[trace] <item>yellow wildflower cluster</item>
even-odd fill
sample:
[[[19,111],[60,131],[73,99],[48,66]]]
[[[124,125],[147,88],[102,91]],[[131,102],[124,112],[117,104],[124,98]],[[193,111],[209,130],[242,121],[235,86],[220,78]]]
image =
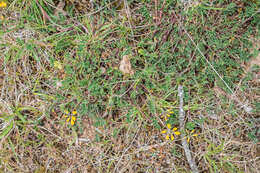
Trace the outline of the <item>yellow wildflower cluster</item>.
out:
[[[187,140],[188,144],[189,143],[191,138],[193,137],[197,137],[199,135],[195,133],[194,134],[195,130],[194,129],[190,131],[186,130],[187,138],[186,136]]]
[[[173,128],[172,129],[171,124],[167,124],[167,129],[160,132],[163,134],[165,134],[165,139],[167,140],[171,139],[172,141],[176,138],[174,137],[177,136],[181,134],[178,130],[179,129],[175,127]]]
[[[172,140],[172,142],[175,138],[175,137],[180,135],[181,134],[177,127],[174,127],[172,128],[171,124],[168,123],[171,118],[175,118],[170,116],[173,116],[174,112],[172,110],[168,109],[166,112],[166,113],[163,114],[161,118],[165,120],[167,129],[161,131],[161,132],[164,136],[166,140]],[[196,133],[194,129],[190,131],[186,130],[185,137],[188,143],[189,143],[192,137],[196,137],[199,135],[197,134]]]
[[[76,116],[75,116],[77,113],[77,111],[75,110],[70,113],[69,111],[65,111],[65,113],[64,117],[67,118],[66,121],[67,122],[71,122],[69,123],[73,126],[74,125],[76,120]]]
[[[0,8],[5,8],[7,5],[7,3],[3,1],[0,1]]]

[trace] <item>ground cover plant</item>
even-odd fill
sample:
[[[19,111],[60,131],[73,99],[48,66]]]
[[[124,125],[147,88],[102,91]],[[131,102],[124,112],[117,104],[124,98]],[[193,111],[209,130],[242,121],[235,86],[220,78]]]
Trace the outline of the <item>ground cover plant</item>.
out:
[[[0,168],[1,172],[141,172],[196,172],[187,156],[188,149],[198,172],[248,172],[253,173],[260,169],[259,125],[260,103],[260,60],[259,47],[260,3],[256,0],[108,0],[0,0]],[[183,111],[180,109],[183,97]]]

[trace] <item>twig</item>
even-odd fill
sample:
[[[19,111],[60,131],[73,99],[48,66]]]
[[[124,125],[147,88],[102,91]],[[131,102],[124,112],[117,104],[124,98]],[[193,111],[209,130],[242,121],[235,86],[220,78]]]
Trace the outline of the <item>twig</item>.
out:
[[[199,172],[196,164],[194,160],[192,159],[191,152],[188,145],[186,140],[185,135],[184,133],[181,133],[181,138],[183,149],[184,149],[187,160],[193,173],[197,173]],[[183,103],[184,93],[183,88],[184,87],[180,86],[178,88],[178,94],[180,99],[179,114],[180,131],[184,132],[184,128],[185,124],[184,121],[185,117],[185,113],[183,107]]]

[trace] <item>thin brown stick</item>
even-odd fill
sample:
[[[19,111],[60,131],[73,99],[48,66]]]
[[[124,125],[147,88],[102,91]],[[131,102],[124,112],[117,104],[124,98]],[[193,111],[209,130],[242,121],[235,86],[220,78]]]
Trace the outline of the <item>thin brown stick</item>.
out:
[[[192,157],[191,152],[189,148],[188,144],[186,140],[185,135],[184,133],[181,133],[181,138],[183,149],[184,149],[187,160],[193,173],[197,173],[199,172],[196,164]],[[178,88],[178,94],[180,99],[179,114],[180,131],[183,132],[184,132],[185,128],[184,130],[185,122],[184,124],[185,117],[185,113],[183,107],[183,103],[184,93],[183,88],[184,87],[180,86]]]

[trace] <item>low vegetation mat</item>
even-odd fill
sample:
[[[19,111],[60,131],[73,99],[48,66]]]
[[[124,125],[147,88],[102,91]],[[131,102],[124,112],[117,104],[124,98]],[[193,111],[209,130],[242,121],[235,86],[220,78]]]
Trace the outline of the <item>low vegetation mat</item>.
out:
[[[37,173],[48,172],[100,172],[127,173],[198,172],[257,173],[260,169],[260,53],[260,3],[256,0],[43,0],[0,0],[0,172],[33,172]]]

